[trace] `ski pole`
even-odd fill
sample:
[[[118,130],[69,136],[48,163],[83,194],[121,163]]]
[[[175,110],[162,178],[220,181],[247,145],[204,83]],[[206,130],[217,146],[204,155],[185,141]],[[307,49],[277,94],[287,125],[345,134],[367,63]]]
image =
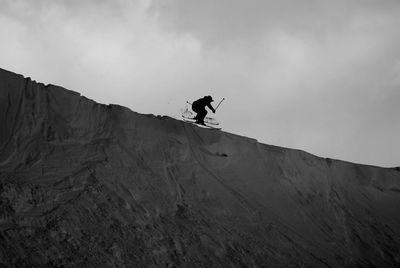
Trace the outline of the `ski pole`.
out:
[[[224,97],[219,103],[215,109],[215,112],[217,110],[220,105],[225,99]]]

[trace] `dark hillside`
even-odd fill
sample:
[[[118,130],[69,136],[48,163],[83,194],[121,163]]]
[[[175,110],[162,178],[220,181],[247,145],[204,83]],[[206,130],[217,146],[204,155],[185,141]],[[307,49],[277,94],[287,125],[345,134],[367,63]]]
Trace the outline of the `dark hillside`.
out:
[[[37,83],[28,78],[0,69],[0,266],[13,267],[276,267],[400,267],[400,170],[382,168],[320,158],[302,151],[261,144],[255,140],[220,131],[207,130],[171,118],[138,114],[118,105],[102,105],[61,87]]]

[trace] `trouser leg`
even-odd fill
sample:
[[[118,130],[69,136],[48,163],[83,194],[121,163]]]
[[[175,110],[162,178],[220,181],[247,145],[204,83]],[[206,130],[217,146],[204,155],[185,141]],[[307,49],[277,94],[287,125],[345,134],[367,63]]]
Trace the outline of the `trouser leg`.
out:
[[[202,123],[204,123],[204,119],[207,114],[207,112],[204,108],[204,110],[201,110],[197,112],[197,114],[196,118],[197,122]]]
[[[207,114],[207,109],[206,111],[205,107],[200,107],[196,105],[192,105],[192,109],[195,113],[196,111],[196,116],[194,118],[196,121],[196,123],[204,124],[204,119]]]

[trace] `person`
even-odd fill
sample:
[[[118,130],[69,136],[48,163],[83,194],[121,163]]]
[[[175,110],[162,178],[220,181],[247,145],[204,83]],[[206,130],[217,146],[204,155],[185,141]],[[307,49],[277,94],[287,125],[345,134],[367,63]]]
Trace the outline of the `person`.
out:
[[[193,118],[195,119],[197,124],[205,125],[204,120],[205,116],[206,118],[207,112],[206,107],[207,107],[214,113],[215,113],[215,109],[212,107],[211,102],[213,102],[213,100],[211,96],[205,96],[202,98],[197,100],[192,103],[192,110],[198,114]]]

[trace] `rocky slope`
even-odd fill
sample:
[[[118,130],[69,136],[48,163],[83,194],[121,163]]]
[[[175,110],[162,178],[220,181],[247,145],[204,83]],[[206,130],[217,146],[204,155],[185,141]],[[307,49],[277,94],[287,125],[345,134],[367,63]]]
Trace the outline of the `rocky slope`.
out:
[[[118,105],[102,105],[61,87],[40,84],[16,74],[0,70],[0,266],[11,267],[274,267],[400,267],[400,170],[374,167],[317,157],[302,151],[261,144],[255,140],[219,131],[212,131],[166,117],[138,114]]]

